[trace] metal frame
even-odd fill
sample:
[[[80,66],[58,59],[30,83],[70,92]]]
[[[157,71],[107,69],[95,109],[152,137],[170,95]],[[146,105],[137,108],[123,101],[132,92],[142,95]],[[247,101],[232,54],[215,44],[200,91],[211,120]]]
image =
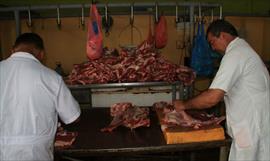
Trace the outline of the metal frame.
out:
[[[177,98],[177,90],[178,88],[179,96],[178,100],[179,99],[183,100],[189,98],[191,94],[190,92],[190,88],[192,87],[186,86],[182,83],[183,82],[178,81],[174,82],[141,82],[123,83],[117,83],[99,84],[80,85],[70,85],[68,86],[71,91],[74,90],[78,91],[79,90],[85,89],[89,89],[89,103],[92,108],[92,89],[99,89],[118,88],[128,88],[137,87],[135,88],[146,87],[171,86],[172,94],[172,100],[176,100]]]
[[[31,11],[36,10],[47,10],[59,8],[60,9],[73,9],[85,7],[90,7],[91,4],[58,4],[54,5],[38,5],[28,6],[8,7],[0,7],[0,12],[14,12],[15,21],[16,25],[16,36],[17,36],[21,33],[20,18],[20,12],[23,11],[29,11],[29,8]],[[194,22],[194,8],[197,7],[207,7],[216,8],[218,7],[220,11],[220,17],[222,14],[222,6],[219,4],[213,3],[209,3],[189,2],[167,2],[161,3],[161,1],[158,5],[158,6],[165,7],[173,7],[178,6],[189,7],[190,15],[190,22]],[[114,7],[118,8],[125,7],[129,7],[132,5],[131,4],[135,7],[153,7],[153,8],[157,5],[156,1],[152,3],[113,3],[101,4],[96,4],[99,9],[99,7],[104,8],[105,6],[110,7]]]

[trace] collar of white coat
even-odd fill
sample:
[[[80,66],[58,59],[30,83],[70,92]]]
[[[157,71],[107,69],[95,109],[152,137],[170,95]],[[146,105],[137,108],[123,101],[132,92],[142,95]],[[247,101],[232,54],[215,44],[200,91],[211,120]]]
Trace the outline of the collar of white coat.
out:
[[[240,39],[241,38],[237,37],[229,43],[226,49],[225,53],[226,53],[233,47],[236,42],[240,40]]]
[[[30,59],[34,60],[38,62],[41,62],[31,54],[26,52],[16,52],[12,54],[11,57],[18,57]]]

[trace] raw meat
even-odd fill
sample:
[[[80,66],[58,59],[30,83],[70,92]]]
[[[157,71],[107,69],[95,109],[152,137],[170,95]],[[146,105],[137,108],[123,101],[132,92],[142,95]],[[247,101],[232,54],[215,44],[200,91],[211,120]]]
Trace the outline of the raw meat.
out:
[[[127,53],[127,51],[122,51],[119,56],[112,56],[104,55],[102,58],[75,65],[69,76],[66,78],[66,83],[71,85],[80,84],[84,85],[87,84],[98,84],[111,83],[134,82],[149,82],[153,81],[155,82],[160,81],[169,82],[182,81],[186,85],[191,85],[195,78],[195,72],[191,69],[187,67],[174,64],[163,58],[160,54],[143,49],[139,50],[134,54]]]
[[[77,132],[72,132],[64,130],[63,127],[59,126],[58,127],[55,138],[55,142],[54,144],[55,148],[59,149],[59,148],[63,149],[61,148],[67,148],[71,146],[75,140],[78,134]]]
[[[189,127],[195,128],[193,129],[198,129],[202,127],[219,124],[221,122],[224,120],[225,120],[225,116],[217,117],[216,118],[213,114],[209,114],[203,111],[186,111],[176,112],[172,104],[165,102],[157,102],[152,106],[155,108],[162,111],[164,115],[164,119],[162,121],[162,127],[163,131],[165,128],[176,126]]]
[[[150,125],[150,120],[148,117],[149,113],[149,109],[147,108],[146,108],[135,106],[128,102],[125,102],[121,103],[117,103],[112,105],[110,109],[111,115],[113,118],[113,119],[110,124],[106,127],[101,129],[102,132],[110,132],[112,131],[119,126],[122,125],[131,129],[131,130],[136,128],[139,127],[144,126],[149,127]]]

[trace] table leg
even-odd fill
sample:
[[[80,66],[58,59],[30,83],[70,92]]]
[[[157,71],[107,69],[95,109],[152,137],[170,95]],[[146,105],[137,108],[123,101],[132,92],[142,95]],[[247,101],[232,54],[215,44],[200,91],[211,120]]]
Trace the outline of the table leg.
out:
[[[220,146],[220,152],[219,161],[227,161],[228,159],[229,149],[230,148],[226,146],[222,146],[221,148]]]
[[[196,159],[196,153],[195,152],[191,152],[190,157],[190,161],[195,161]]]

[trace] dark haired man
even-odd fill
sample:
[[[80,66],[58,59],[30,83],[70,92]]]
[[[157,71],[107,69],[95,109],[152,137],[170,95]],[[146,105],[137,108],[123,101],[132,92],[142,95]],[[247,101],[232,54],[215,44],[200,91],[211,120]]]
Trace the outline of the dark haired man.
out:
[[[270,130],[269,126],[270,120],[270,84],[268,72],[263,62],[259,56],[250,46],[246,41],[238,37],[236,29],[228,22],[224,20],[216,20],[210,24],[207,30],[207,39],[213,50],[215,50],[224,55],[221,61],[219,69],[208,90],[189,100],[183,101],[175,101],[174,104],[177,111],[188,109],[202,109],[209,108],[215,105],[224,98],[226,109],[226,114],[227,132],[233,139],[230,151],[229,160],[232,161],[238,160],[253,161],[263,161],[270,160]]]
[[[13,53],[9,58],[0,62],[0,160],[25,160],[29,161],[46,160],[53,160],[54,139],[57,127],[58,115],[62,121],[67,124],[74,122],[79,118],[81,112],[78,104],[72,96],[61,77],[57,73],[41,64],[40,62],[44,56],[44,48],[43,41],[40,36],[34,33],[24,33],[17,38],[13,48]]]

